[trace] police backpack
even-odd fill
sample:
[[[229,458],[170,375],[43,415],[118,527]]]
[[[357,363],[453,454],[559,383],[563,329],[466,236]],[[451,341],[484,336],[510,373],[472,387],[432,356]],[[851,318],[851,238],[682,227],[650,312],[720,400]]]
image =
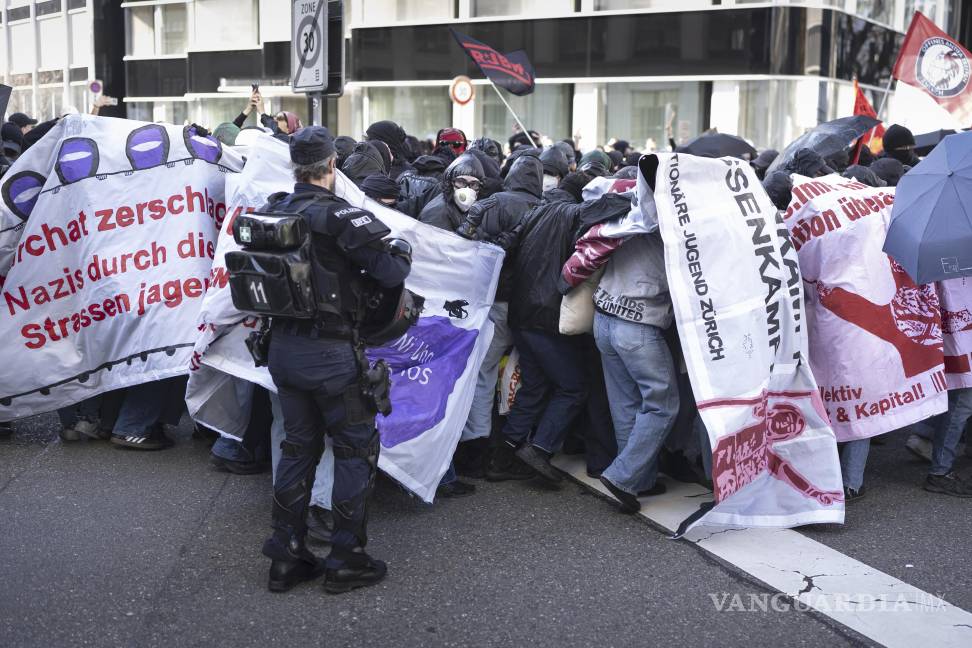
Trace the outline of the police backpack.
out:
[[[274,316],[301,319],[311,319],[317,315],[317,294],[314,283],[310,233],[307,223],[300,214],[310,201],[294,213],[270,213],[261,211],[241,214],[235,219],[232,228],[234,239],[244,250],[226,253],[226,262],[233,304],[239,311],[263,316]]]

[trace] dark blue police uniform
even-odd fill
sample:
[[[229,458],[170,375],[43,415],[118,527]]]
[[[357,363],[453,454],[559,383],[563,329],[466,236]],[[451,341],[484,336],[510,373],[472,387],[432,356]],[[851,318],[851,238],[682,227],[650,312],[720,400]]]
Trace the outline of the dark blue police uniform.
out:
[[[280,591],[325,572],[325,590],[336,593],[378,581],[385,573],[384,563],[371,558],[362,550],[366,543],[366,501],[375,479],[379,447],[374,411],[364,403],[360,386],[363,356],[356,344],[357,317],[362,311],[370,286],[393,287],[402,283],[410,270],[410,260],[390,253],[381,240],[391,232],[375,216],[344,201],[326,189],[312,184],[297,183],[293,193],[271,196],[268,210],[279,213],[301,213],[312,233],[315,285],[327,304],[315,320],[272,318],[268,367],[278,391],[286,434],[274,484],[273,534],[262,550],[272,560],[269,588]],[[304,545],[307,514],[316,468],[323,451],[325,433],[333,439],[335,470],[332,498],[334,525],[331,551],[323,565]],[[291,156],[299,164],[301,135],[314,129],[305,129],[292,138]]]

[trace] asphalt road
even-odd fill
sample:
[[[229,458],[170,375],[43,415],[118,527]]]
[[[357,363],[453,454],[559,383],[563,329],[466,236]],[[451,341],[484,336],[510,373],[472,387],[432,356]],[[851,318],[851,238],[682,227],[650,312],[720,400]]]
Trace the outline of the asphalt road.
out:
[[[191,439],[185,424],[174,449],[157,453],[125,452],[98,441],[64,445],[57,439],[54,416],[19,422],[15,439],[0,446],[0,646],[350,646],[657,646],[866,645],[865,641],[820,614],[797,611],[719,612],[712,597],[772,593],[744,574],[712,560],[690,543],[672,540],[643,521],[616,513],[610,504],[571,482],[554,491],[538,483],[477,483],[477,495],[427,506],[382,479],[373,498],[369,550],[389,562],[389,577],[378,586],[332,598],[312,583],[281,595],[265,591],[267,561],[258,553],[269,523],[269,476],[232,476],[209,468],[207,446]],[[922,468],[899,448],[875,448],[869,479],[870,497],[852,509],[847,527],[811,529],[813,537],[966,608],[972,605],[967,592],[970,530],[967,502],[926,495],[909,482]]]

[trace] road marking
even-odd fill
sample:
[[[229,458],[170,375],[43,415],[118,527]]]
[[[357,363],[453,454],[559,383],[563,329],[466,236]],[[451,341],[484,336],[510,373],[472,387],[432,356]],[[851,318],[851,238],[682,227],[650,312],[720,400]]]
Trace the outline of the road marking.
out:
[[[776,590],[812,608],[873,641],[890,648],[923,646],[966,648],[972,645],[972,614],[938,597],[908,584],[790,529],[772,529],[721,527],[695,527],[683,537],[719,559],[747,573]],[[640,515],[671,532],[702,503],[709,500],[709,491],[700,486],[667,480],[668,491],[665,495],[642,499]],[[575,456],[557,456],[553,464],[584,485],[614,499],[600,482],[587,476],[583,459]],[[721,599],[723,593],[712,593]]]

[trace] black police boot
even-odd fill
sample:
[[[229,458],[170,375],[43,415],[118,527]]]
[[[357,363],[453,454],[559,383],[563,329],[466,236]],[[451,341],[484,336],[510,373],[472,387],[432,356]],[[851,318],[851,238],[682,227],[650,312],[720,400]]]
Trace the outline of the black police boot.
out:
[[[326,562],[325,577],[323,588],[328,594],[335,594],[344,593],[359,588],[373,585],[381,581],[387,575],[387,565],[383,561],[372,558],[360,547],[350,550],[334,547]]]
[[[316,579],[324,573],[324,561],[312,554],[297,536],[292,536],[290,540],[286,542],[286,551],[279,551],[285,545],[274,537],[266,541],[263,548],[263,553],[272,559],[268,581],[268,589],[273,592],[285,592],[302,582]]]
[[[262,553],[272,559],[268,581],[268,590],[275,592],[285,592],[302,582],[315,579],[324,573],[324,562],[308,550],[304,541],[307,530],[304,517],[310,494],[308,486],[302,481],[285,493],[280,494],[284,500],[290,503],[290,507],[283,506],[275,493],[273,504],[273,521],[274,533],[264,544]]]

